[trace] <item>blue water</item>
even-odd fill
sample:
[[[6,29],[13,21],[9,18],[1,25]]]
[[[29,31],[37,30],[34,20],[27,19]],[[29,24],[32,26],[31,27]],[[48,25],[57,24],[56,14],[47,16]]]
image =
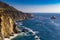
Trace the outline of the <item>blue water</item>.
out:
[[[22,21],[22,24],[24,25],[21,25],[31,29],[32,30],[38,32],[36,34],[40,39],[41,40],[60,40],[60,14],[55,14],[57,13],[53,14],[55,13],[48,13],[50,14],[45,13],[41,14],[43,13],[38,14],[38,13],[33,14],[35,15],[35,17],[28,20],[26,20]],[[30,36],[24,36],[20,37],[20,36],[13,39],[14,40],[35,40],[35,39],[33,35],[28,35]],[[54,20],[50,19],[51,16],[56,16],[56,19]],[[20,25],[20,27],[21,27],[21,26]]]

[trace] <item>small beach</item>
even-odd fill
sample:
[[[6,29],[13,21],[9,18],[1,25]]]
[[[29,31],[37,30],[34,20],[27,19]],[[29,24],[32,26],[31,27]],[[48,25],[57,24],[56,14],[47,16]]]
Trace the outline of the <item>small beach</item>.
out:
[[[4,38],[4,40],[11,40],[18,36],[24,36],[28,35],[24,32],[20,32],[22,33],[14,34],[14,36],[10,36],[10,38]]]
[[[6,38],[3,40],[10,40],[18,36],[20,34],[14,34],[14,36],[11,36],[10,38]]]

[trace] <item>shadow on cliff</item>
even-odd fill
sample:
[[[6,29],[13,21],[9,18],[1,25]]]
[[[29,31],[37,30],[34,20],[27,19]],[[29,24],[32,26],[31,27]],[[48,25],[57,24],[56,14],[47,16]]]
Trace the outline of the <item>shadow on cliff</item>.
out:
[[[3,38],[10,38],[8,37],[13,36],[14,33],[19,33],[19,31],[17,30],[19,30],[16,24],[14,23],[17,22],[15,21],[28,19],[32,16],[30,15],[32,14],[24,13],[21,11],[19,11],[13,7],[3,2],[0,2],[0,37],[1,35],[0,39],[3,40]]]

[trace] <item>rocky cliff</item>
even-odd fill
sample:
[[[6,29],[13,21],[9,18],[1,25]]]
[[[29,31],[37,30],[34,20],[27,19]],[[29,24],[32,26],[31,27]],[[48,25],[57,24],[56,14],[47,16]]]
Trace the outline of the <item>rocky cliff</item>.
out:
[[[19,11],[13,7],[8,5],[9,4],[3,3],[5,2],[0,2],[0,40],[5,40],[2,38],[10,38],[8,37],[13,36],[14,33],[18,33],[18,28],[16,24],[15,25],[15,21],[19,20],[23,20],[28,19],[30,18],[31,14],[20,12],[22,11]]]

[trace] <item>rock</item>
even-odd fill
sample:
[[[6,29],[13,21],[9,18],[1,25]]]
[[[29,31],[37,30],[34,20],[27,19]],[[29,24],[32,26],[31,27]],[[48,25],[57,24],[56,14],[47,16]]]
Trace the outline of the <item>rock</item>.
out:
[[[30,18],[30,14],[26,14],[20,11],[19,11],[13,7],[8,5],[9,4],[3,3],[5,2],[0,2],[0,36],[1,34],[0,39],[3,40],[5,38],[9,38],[9,37],[14,35],[14,33],[19,33],[20,32],[18,26],[14,23],[18,20],[23,19],[23,20],[28,19]]]
[[[52,16],[51,19],[56,19],[56,16]]]

